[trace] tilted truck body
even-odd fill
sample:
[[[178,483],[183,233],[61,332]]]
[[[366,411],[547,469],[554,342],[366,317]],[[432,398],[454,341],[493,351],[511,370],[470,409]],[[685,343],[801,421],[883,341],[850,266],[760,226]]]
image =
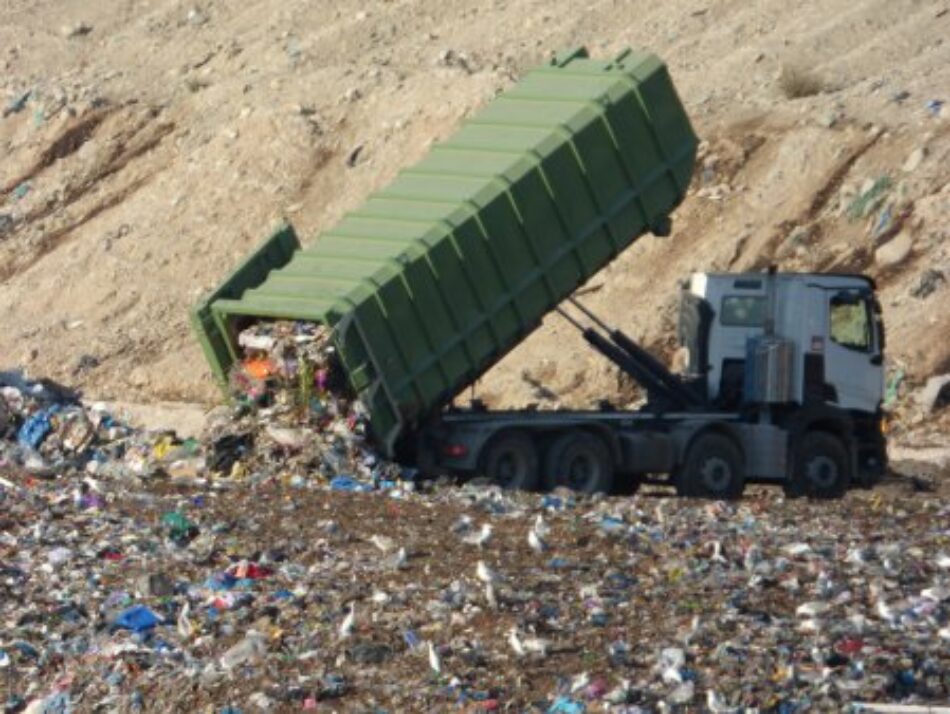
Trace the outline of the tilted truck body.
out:
[[[535,70],[461,126],[457,132],[303,249],[289,226],[278,232],[194,311],[193,320],[216,378],[224,385],[230,365],[237,357],[236,326],[246,319],[268,317],[313,320],[335,327],[337,346],[352,385],[369,409],[373,429],[382,451],[393,456],[399,442],[532,332],[541,318],[645,231],[668,231],[670,213],[682,201],[693,170],[697,140],[664,66],[654,55],[626,53],[609,62],[589,60],[584,52],[575,50]]]
[[[763,370],[744,369],[747,346],[775,337],[775,320],[747,328],[741,337],[712,329],[717,307],[697,289],[684,304],[684,339],[702,359],[685,378],[673,374],[620,333],[584,331],[592,346],[646,386],[651,399],[638,413],[446,411],[451,400],[530,334],[545,316],[643,233],[667,234],[671,213],[683,199],[694,167],[697,140],[664,65],[654,55],[626,52],[610,62],[591,60],[583,50],[564,54],[535,70],[465,123],[456,133],[304,248],[288,225],[279,230],[193,311],[192,320],[216,378],[226,389],[228,370],[240,356],[236,335],[249,322],[269,318],[313,321],[329,325],[348,381],[368,409],[373,437],[384,455],[415,461],[426,468],[486,473],[509,486],[528,488],[565,482],[583,490],[606,490],[617,473],[672,472],[682,492],[727,497],[748,474],[784,479],[811,418],[788,421],[790,412],[805,414],[800,381],[778,388],[794,370],[771,376],[767,400],[752,397]],[[827,400],[821,423],[836,433],[849,459],[835,464],[856,477],[860,471],[851,422],[858,411]],[[806,354],[796,335],[783,355],[792,364]],[[709,467],[708,489],[698,486],[682,474]],[[787,299],[776,289],[769,291],[769,316]],[[697,457],[696,440],[711,443],[712,462]],[[874,294],[865,280],[843,289]],[[868,413],[877,434],[878,407]],[[883,458],[874,440],[874,465]]]

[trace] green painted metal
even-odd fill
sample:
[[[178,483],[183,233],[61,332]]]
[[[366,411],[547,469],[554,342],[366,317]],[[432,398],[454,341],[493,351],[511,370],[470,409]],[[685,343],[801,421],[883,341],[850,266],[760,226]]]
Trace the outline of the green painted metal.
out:
[[[694,167],[697,140],[663,63],[656,56],[628,51],[611,61],[590,60],[585,51],[576,49],[528,73],[515,87],[500,95],[448,139],[305,248],[300,248],[291,228],[284,226],[193,312],[193,323],[216,377],[222,384],[235,357],[235,334],[246,320],[273,318],[316,320],[334,327],[335,340],[350,381],[368,407],[377,444],[391,456],[400,437],[466,387],[538,326],[542,317],[643,233],[661,230],[685,194]]]
[[[228,299],[240,298],[246,289],[261,284],[273,268],[283,267],[300,247],[300,243],[292,227],[286,225],[281,227],[262,245],[236,267],[219,288],[206,297],[190,311],[191,323],[215,377],[222,389],[227,389],[229,367],[237,357],[235,345],[236,334],[223,323],[217,323],[211,307],[216,302]]]

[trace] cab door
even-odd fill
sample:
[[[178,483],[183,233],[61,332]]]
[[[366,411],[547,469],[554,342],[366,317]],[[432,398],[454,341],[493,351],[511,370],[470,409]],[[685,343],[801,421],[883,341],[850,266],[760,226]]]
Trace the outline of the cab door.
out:
[[[882,400],[884,391],[883,338],[879,328],[880,321],[876,317],[873,295],[867,290],[849,288],[845,289],[831,289],[826,291],[826,334],[824,349],[825,383],[833,388],[837,398],[837,405],[842,408],[870,413],[876,412]]]

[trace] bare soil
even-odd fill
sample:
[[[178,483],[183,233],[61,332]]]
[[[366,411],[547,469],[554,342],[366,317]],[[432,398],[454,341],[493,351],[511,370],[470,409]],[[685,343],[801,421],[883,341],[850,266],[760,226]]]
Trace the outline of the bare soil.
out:
[[[351,3],[257,0],[237,4],[156,0],[105,2],[8,0],[0,8],[0,158],[0,347],[4,363],[80,386],[95,398],[213,402],[219,399],[188,324],[188,308],[285,218],[309,240],[386,181],[527,69],[565,46],[586,45],[595,56],[610,56],[629,46],[654,50],[666,61],[705,146],[692,191],[674,218],[674,234],[667,239],[645,237],[592,280],[583,299],[591,308],[661,352],[668,353],[678,282],[693,270],[743,270],[776,263],[787,269],[866,270],[879,279],[891,338],[889,358],[906,369],[911,384],[950,366],[950,289],[944,280],[925,298],[910,295],[928,269],[950,276],[948,249],[948,110],[927,102],[950,99],[950,15],[945,1],[891,0],[788,2],[590,2],[514,0],[494,3],[381,1]],[[538,402],[583,405],[605,396],[628,397],[613,368],[589,352],[572,328],[555,316],[480,381],[475,393],[492,405]],[[866,218],[848,218],[847,211],[865,183],[885,175],[892,181],[884,204]],[[874,263],[875,244],[907,231],[912,250],[893,267]],[[882,235],[873,236],[882,209],[892,208]],[[902,170],[910,154],[925,149],[920,165]]]

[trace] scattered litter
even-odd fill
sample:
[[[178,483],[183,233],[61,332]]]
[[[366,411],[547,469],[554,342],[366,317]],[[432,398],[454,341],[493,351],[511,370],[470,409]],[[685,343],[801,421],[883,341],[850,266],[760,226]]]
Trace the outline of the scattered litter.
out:
[[[347,167],[352,168],[356,166],[359,161],[364,149],[364,145],[360,144],[353,149],[348,155],[346,161]]]
[[[2,115],[4,118],[12,114],[18,113],[24,109],[32,94],[32,90],[27,90],[26,92],[11,99],[7,104],[3,111]]]
[[[140,605],[128,609],[121,613],[115,621],[117,627],[137,632],[143,632],[151,629],[163,621],[162,619],[148,608]]]
[[[849,205],[846,212],[849,219],[854,220],[865,218],[879,207],[885,196],[892,187],[893,183],[889,176],[883,175],[863,186],[859,194]]]
[[[927,268],[920,276],[916,284],[911,290],[911,295],[916,298],[921,299],[925,299],[935,292],[942,285],[947,284],[947,279],[944,273],[939,269]]]
[[[905,379],[905,371],[900,368],[896,368],[888,378],[885,386],[884,405],[888,407],[892,406],[896,403],[900,393],[900,389]]]
[[[942,106],[943,108],[945,101],[937,99],[933,99],[928,101],[925,107],[927,111],[931,116],[935,117],[939,117],[941,114]]]
[[[892,210],[890,206],[886,206],[879,214],[872,228],[871,234],[873,239],[876,241],[880,239],[891,231],[893,224]]]
[[[271,323],[246,336],[240,377],[233,382],[240,408],[211,422],[199,440],[137,430],[52,382],[33,382],[16,373],[0,373],[0,614],[0,699],[10,711],[133,710],[320,710],[328,702],[339,711],[657,711],[683,705],[711,710],[846,711],[852,702],[941,702],[950,694],[950,591],[946,587],[948,505],[939,498],[856,492],[829,504],[786,499],[775,489],[752,490],[736,505],[658,498],[648,494],[606,499],[558,491],[538,496],[479,485],[417,484],[366,446],[359,406],[337,384],[327,334],[312,325]],[[256,376],[246,367],[268,363]]]

